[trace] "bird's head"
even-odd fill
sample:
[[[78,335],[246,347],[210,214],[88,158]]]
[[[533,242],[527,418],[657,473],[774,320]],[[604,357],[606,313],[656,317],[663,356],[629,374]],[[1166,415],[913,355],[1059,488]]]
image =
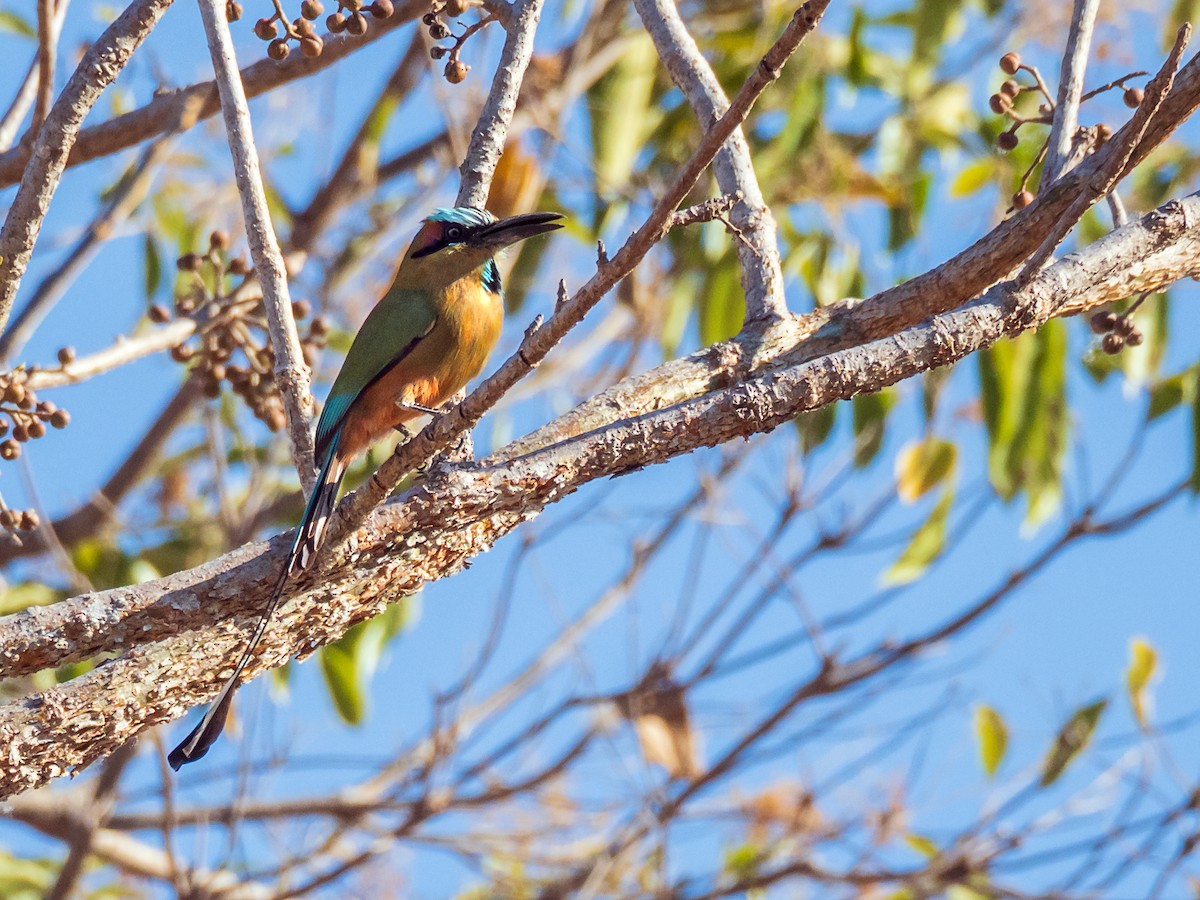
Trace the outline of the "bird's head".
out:
[[[401,267],[401,273],[413,283],[429,287],[448,285],[478,270],[485,286],[494,293],[499,293],[499,282],[492,259],[502,250],[522,240],[560,228],[561,214],[540,212],[519,215],[500,220],[487,211],[468,207],[458,207],[449,209],[438,209],[426,219],[411,244]]]

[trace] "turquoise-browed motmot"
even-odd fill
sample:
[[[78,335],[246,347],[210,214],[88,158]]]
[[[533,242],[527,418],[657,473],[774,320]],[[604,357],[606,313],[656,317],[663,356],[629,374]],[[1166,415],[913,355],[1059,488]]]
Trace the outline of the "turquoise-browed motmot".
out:
[[[419,416],[434,411],[479,374],[500,333],[503,315],[502,285],[494,257],[502,249],[524,239],[560,228],[558,213],[532,213],[499,220],[484,210],[463,207],[438,210],[426,219],[400,263],[392,285],[364,322],[333,384],[317,425],[315,447],[318,477],[271,598],[235,669],[199,724],[168,757],[173,769],[202,757],[222,731],[240,677],[278,604],[289,577],[309,568],[319,548],[345,471],[351,459],[390,431]]]

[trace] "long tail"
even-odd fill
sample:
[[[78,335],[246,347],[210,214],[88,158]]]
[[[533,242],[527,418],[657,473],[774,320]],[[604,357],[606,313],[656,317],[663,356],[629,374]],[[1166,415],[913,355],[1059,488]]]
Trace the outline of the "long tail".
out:
[[[251,658],[282,598],[284,589],[290,577],[307,569],[314,559],[323,539],[345,470],[345,463],[337,454],[340,435],[333,440],[295,535],[284,566],[275,584],[266,608],[260,618],[251,637],[232,674],[197,726],[168,756],[169,765],[176,771],[183,765],[202,758],[223,731],[234,694],[240,683],[240,676]]]

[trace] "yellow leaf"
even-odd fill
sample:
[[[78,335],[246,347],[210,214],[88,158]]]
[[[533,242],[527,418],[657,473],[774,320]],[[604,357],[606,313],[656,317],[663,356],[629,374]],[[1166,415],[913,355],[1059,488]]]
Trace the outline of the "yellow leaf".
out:
[[[896,468],[897,489],[901,499],[908,503],[914,502],[953,474],[956,463],[956,446],[948,441],[932,437],[906,445],[897,457]]]
[[[1000,714],[988,705],[981,705],[976,709],[975,726],[980,748],[980,754],[983,767],[989,777],[995,774],[1006,752],[1008,739],[1008,730]]]
[[[1126,676],[1128,691],[1135,716],[1140,726],[1145,729],[1148,723],[1147,704],[1148,706],[1147,687],[1157,668],[1157,652],[1145,639],[1139,637],[1131,641],[1131,662]]]

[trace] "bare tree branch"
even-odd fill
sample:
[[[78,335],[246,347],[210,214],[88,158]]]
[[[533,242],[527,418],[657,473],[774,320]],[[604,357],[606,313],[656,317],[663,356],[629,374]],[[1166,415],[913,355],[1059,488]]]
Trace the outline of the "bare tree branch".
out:
[[[102,92],[115,78],[173,0],[135,0],[90,47],[55,104],[36,138],[20,185],[0,231],[0,332],[7,323],[20,282],[30,259],[37,237],[83,120]]]
[[[742,199],[733,207],[730,218],[733,226],[745,238],[736,243],[746,304],[746,322],[786,316],[787,309],[774,215],[763,198],[746,140],[739,126],[732,134],[712,164],[719,188],[726,195],[740,195]],[[674,0],[635,0],[635,5],[674,82],[683,92],[703,128],[716,121],[728,107],[728,101],[714,73],[681,19]]]
[[[1078,125],[1078,114],[1087,62],[1090,53],[1092,33],[1100,0],[1075,0],[1069,32],[1061,67],[1057,98],[1048,143],[1048,152],[1043,166],[1042,189],[1050,185],[1066,172]]]
[[[217,83],[242,206],[246,232],[257,278],[262,288],[263,302],[275,358],[273,373],[286,415],[292,456],[306,494],[310,493],[315,480],[311,423],[314,403],[309,386],[309,370],[304,358],[291,304],[286,269],[270,217],[248,108],[222,3],[217,0],[199,0]]]

